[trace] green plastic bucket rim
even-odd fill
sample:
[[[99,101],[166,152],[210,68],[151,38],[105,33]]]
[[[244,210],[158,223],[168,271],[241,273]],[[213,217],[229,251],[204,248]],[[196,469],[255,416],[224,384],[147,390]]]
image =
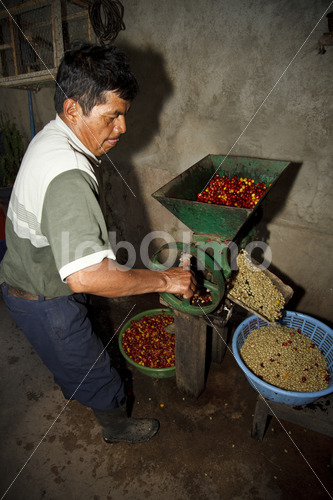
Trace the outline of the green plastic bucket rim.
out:
[[[169,308],[166,307],[162,308],[157,308],[146,310],[142,312],[137,314],[129,319],[123,326],[120,331],[118,339],[118,345],[122,355],[126,361],[143,373],[148,376],[155,378],[166,378],[174,376],[176,372],[175,366],[171,367],[163,368],[156,368],[148,367],[141,365],[137,363],[126,354],[122,345],[122,339],[125,332],[131,326],[131,322],[142,318],[145,316],[152,316],[156,314],[161,314],[165,313],[174,316],[174,311]]]

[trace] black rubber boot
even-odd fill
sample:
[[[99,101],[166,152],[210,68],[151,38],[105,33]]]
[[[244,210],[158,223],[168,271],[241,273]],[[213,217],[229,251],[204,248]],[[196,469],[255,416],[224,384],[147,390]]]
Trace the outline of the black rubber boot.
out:
[[[116,409],[108,411],[93,411],[98,422],[102,427],[103,440],[107,443],[116,443],[123,442],[135,444],[136,443],[145,442],[152,438],[157,432],[159,428],[159,424],[158,420],[145,418],[138,419],[128,417],[126,409],[126,404]]]

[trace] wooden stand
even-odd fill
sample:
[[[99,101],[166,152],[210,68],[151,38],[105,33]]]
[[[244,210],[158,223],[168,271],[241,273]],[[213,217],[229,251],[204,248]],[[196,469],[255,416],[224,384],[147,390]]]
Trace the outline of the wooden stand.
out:
[[[198,397],[203,390],[205,386],[206,351],[207,331],[207,324],[199,317],[186,314],[174,310],[175,316],[174,320],[176,333],[175,355],[176,365],[176,377],[177,387],[183,392]]]
[[[227,346],[228,334],[228,321],[232,313],[232,308],[230,305],[230,309],[226,309],[226,318],[217,314],[209,314],[205,316],[197,316],[186,314],[174,309],[174,328],[176,337],[175,342],[176,379],[177,387],[180,391],[194,397],[198,397],[204,389],[206,380],[207,370],[207,360],[216,363],[221,363]],[[160,297],[160,302],[162,306],[170,307],[171,306]],[[208,330],[210,330],[209,343],[208,340]],[[210,352],[206,351],[210,348]]]
[[[208,316],[206,321],[202,316],[195,316],[187,314],[174,310],[175,316],[174,320],[176,335],[175,351],[176,367],[176,380],[178,389],[183,392],[195,397],[198,397],[204,390],[207,372],[207,361],[221,363],[227,344],[227,329],[226,322],[223,318]],[[208,328],[211,331],[209,341],[207,337]],[[209,347],[210,352],[206,351]]]
[[[258,441],[262,441],[268,424],[268,417],[272,416],[295,424],[320,433],[328,436],[333,437],[333,395],[331,394],[312,403],[302,406],[289,406],[268,400],[259,395],[257,399],[253,421],[251,436]],[[331,464],[333,467],[333,453],[331,459]]]

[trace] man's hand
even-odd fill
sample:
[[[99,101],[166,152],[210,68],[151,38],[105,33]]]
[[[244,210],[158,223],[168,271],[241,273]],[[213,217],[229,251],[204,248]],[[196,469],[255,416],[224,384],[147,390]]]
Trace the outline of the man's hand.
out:
[[[178,294],[183,295],[184,298],[188,299],[192,297],[195,291],[196,287],[196,281],[193,273],[180,267],[178,268],[171,268],[166,271],[162,271],[167,281],[167,284],[165,292],[173,294]]]
[[[196,282],[195,278],[191,272],[182,268],[173,268],[163,271],[158,271],[138,269],[129,269],[120,265],[115,261],[108,259],[104,259],[101,263],[86,268],[76,272],[68,276],[66,282],[74,293],[87,293],[107,297],[117,297],[135,295],[155,292],[160,293],[164,292],[183,295],[184,298],[189,298],[193,296],[196,286]]]

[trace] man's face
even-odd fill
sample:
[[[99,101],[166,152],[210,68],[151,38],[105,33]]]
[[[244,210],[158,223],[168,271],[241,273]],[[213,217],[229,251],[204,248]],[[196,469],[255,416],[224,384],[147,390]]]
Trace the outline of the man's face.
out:
[[[81,141],[94,155],[98,157],[106,153],[118,143],[120,135],[126,133],[126,127],[125,116],[130,107],[130,102],[122,99],[114,92],[108,90],[106,93],[107,99],[105,103],[94,106],[88,116],[83,115],[80,106],[76,104],[80,114],[76,124],[72,129]]]

